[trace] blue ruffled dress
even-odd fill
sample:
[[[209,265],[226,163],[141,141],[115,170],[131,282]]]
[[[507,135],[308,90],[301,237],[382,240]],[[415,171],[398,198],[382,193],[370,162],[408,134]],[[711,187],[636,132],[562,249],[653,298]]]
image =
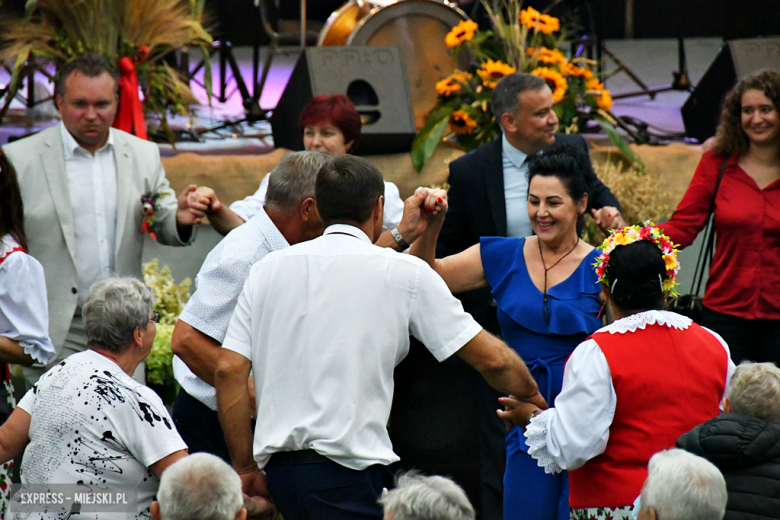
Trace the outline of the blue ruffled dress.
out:
[[[573,350],[592,333],[602,326],[597,317],[601,304],[599,297],[600,286],[593,265],[599,253],[595,249],[586,256],[571,276],[548,290],[546,311],[543,294],[532,282],[523,255],[524,238],[485,237],[480,240],[482,264],[494,298],[497,303],[497,314],[504,341],[522,357],[538,384],[541,393],[551,407],[561,389],[565,362]],[[516,427],[506,435],[507,460],[504,481],[504,520],[567,520],[569,516],[568,495],[568,480],[566,474],[547,475],[528,454],[521,428]]]

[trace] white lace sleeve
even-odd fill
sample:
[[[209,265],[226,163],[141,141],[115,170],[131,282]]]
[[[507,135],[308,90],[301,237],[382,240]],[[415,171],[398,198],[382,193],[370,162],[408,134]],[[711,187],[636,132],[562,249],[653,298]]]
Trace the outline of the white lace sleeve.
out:
[[[531,449],[529,453],[547,473],[552,472],[557,468],[565,470],[577,469],[590,459],[602,453],[606,447],[616,404],[616,397],[608,364],[601,350],[595,341],[587,340],[575,349],[566,364],[561,394],[555,399],[555,406],[536,416],[525,430],[526,443]]]
[[[532,418],[524,433],[526,440],[526,445],[529,446],[529,455],[537,461],[538,466],[544,468],[546,474],[560,473],[564,470],[556,463],[554,459],[547,450],[547,441],[548,425],[555,409],[548,409]]]

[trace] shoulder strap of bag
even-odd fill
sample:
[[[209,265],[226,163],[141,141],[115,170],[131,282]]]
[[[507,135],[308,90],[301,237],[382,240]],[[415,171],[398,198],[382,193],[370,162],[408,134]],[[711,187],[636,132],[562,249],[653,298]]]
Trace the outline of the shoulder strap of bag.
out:
[[[710,214],[708,221],[705,227],[705,234],[698,258],[691,289],[691,293],[698,295],[700,292],[704,276],[708,263],[711,263],[714,251],[715,230],[713,221],[716,204],[716,199],[721,181],[729,158],[725,158],[722,164],[717,179],[711,203]]]

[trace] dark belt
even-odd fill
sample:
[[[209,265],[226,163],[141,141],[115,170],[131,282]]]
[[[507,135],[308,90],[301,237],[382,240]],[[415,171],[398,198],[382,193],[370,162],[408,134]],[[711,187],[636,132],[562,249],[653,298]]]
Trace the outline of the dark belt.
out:
[[[279,452],[274,453],[271,457],[268,464],[275,466],[292,466],[328,462],[331,460],[311,449],[297,451]]]

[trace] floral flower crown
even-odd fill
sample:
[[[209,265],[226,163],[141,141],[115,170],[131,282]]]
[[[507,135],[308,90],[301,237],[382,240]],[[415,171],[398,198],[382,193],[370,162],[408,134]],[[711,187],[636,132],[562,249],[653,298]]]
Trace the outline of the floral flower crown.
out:
[[[651,220],[644,222],[643,226],[638,225],[630,226],[614,231],[599,247],[601,254],[594,264],[600,283],[608,284],[606,271],[611,252],[617,247],[627,245],[644,240],[652,242],[661,250],[666,269],[667,280],[662,280],[663,296],[677,295],[675,288],[678,284],[677,277],[680,267],[677,257],[679,250],[671,241]]]

